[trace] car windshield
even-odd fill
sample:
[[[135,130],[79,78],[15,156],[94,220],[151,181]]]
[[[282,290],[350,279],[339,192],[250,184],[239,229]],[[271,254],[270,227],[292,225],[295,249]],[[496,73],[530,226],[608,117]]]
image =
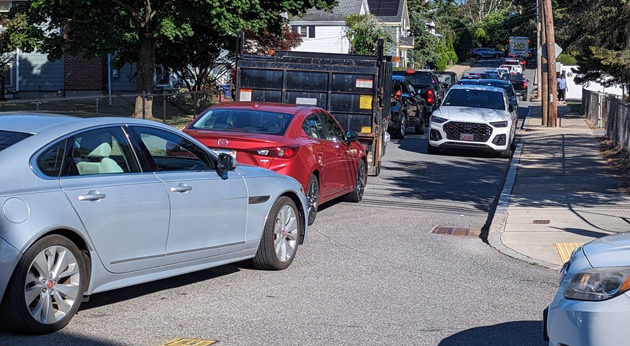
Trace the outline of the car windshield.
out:
[[[209,110],[198,119],[192,126],[193,129],[208,130],[213,130],[267,134],[283,136],[294,115],[293,114],[255,110],[241,109],[223,109],[219,108]]]
[[[0,131],[0,151],[1,151],[22,140],[31,136],[33,134],[26,133],[7,131]]]
[[[491,90],[469,89],[465,89],[451,89],[442,104],[444,106],[474,107],[475,108],[485,108],[501,110],[505,109],[503,94],[499,92]]]
[[[490,86],[500,87],[504,89],[508,95],[508,96],[512,96],[512,90],[511,85],[509,82],[505,81],[505,83],[489,81],[485,82],[481,82],[477,84],[481,85],[485,85]]]

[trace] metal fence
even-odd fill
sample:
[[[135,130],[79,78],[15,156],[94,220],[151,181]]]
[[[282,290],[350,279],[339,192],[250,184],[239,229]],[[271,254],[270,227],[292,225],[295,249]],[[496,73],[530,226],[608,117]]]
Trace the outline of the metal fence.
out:
[[[152,115],[154,119],[168,123],[183,117],[189,119],[198,114],[210,105],[225,100],[225,96],[209,91],[200,91],[198,92],[189,92],[150,94],[121,94],[75,97],[54,97],[34,99],[8,99],[0,102],[0,112],[19,111],[31,111],[66,114],[84,117],[99,116],[130,116],[134,114],[136,99],[140,97],[143,103],[152,99]],[[143,118],[148,116],[144,113]]]
[[[612,140],[615,145],[630,151],[630,104],[621,100],[614,98],[609,98],[607,101],[607,109],[606,116],[607,120],[606,125],[606,136]]]
[[[601,128],[605,127],[606,119],[607,98],[605,94],[598,92],[591,91],[584,89],[582,91],[582,96],[581,111],[591,122],[594,125]]]

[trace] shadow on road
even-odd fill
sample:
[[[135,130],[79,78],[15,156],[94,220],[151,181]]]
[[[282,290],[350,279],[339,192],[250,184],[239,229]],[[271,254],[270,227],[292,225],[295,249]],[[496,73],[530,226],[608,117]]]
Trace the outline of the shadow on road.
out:
[[[503,346],[507,345],[514,346],[546,346],[547,342],[543,341],[543,328],[542,321],[516,321],[474,328],[463,331],[453,335],[441,341],[437,346]]]

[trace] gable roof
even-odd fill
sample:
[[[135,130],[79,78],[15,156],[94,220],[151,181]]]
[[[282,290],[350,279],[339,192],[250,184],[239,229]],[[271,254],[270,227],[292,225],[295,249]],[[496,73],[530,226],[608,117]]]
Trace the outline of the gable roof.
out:
[[[332,13],[322,10],[311,9],[306,11],[306,15],[302,18],[295,18],[294,21],[340,21],[345,22],[346,16],[353,14],[360,14],[363,4],[364,0],[338,0],[338,5],[334,8]]]
[[[377,18],[383,22],[401,22],[403,14],[404,0],[368,0],[368,4],[370,13],[374,14]]]

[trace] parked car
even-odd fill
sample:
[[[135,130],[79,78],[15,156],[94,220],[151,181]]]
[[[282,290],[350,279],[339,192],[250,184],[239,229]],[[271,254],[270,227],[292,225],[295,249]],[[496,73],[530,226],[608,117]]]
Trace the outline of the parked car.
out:
[[[228,102],[213,106],[204,111],[185,127],[183,131],[218,153],[224,152],[232,155],[238,163],[263,167],[294,178],[298,180],[306,193],[308,201],[308,225],[314,222],[319,205],[344,195],[347,201],[359,202],[362,198],[367,181],[367,162],[365,149],[357,140],[358,136],[357,132],[346,132],[330,113],[319,107],[272,103],[240,102]]]
[[[522,74],[512,74],[514,75],[510,75],[509,79],[517,96],[521,97],[522,101],[527,101],[528,97],[528,84],[527,86],[528,79]]]
[[[479,60],[483,58],[490,58],[499,59],[505,56],[505,52],[497,50],[491,48],[483,47],[481,48],[476,48],[472,49],[472,51],[471,55],[474,59]]]
[[[523,68],[522,66],[519,58],[505,58],[501,66],[501,67],[505,67],[509,69],[511,74],[513,72],[516,73],[521,73],[523,72]]]
[[[449,71],[445,71],[443,72],[439,72],[435,73],[435,74],[442,85],[442,89],[443,88],[445,92],[452,86],[457,84],[458,78],[457,73]]]
[[[431,116],[428,149],[429,154],[439,154],[441,148],[452,148],[496,152],[502,157],[509,158],[516,145],[515,138],[517,118],[513,109],[509,102],[504,89],[496,87],[477,85],[455,85],[449,90],[440,108]]]
[[[249,258],[257,268],[285,269],[293,262],[298,246],[306,237],[307,201],[300,184],[292,178],[267,170],[244,165],[236,167],[230,155],[216,154],[191,137],[172,127],[143,119],[98,117],[85,119],[58,115],[3,113],[0,134],[0,161],[5,168],[0,173],[0,203],[4,219],[0,224],[0,325],[10,330],[29,333],[50,333],[66,326],[78,310],[83,296],[183,274]]]
[[[422,96],[415,88],[406,76],[398,75],[393,75],[392,80],[394,84],[394,93],[396,93],[396,88],[400,88],[401,93],[402,107],[403,111],[406,111],[407,126],[413,126],[417,134],[424,134],[426,126],[428,122],[428,106],[426,101]],[[400,131],[400,123],[398,123],[398,128]],[[393,126],[397,126],[395,122]]]
[[[394,71],[393,75],[405,76],[411,83],[417,92],[423,97],[426,102],[428,115],[432,113],[434,109],[438,108],[444,96],[444,90],[437,76],[431,71],[405,70],[407,71]]]
[[[476,81],[478,85],[482,85],[498,87],[504,89],[508,97],[508,99],[513,108],[515,113],[518,115],[518,103],[517,94],[511,82],[507,80],[489,79],[481,79]]]
[[[629,337],[624,333],[630,314],[630,232],[602,237],[587,243],[575,249],[570,257],[569,261],[564,264],[560,273],[560,282],[558,290],[549,306],[543,311],[543,337],[551,345],[591,346],[598,345],[626,345]]]

